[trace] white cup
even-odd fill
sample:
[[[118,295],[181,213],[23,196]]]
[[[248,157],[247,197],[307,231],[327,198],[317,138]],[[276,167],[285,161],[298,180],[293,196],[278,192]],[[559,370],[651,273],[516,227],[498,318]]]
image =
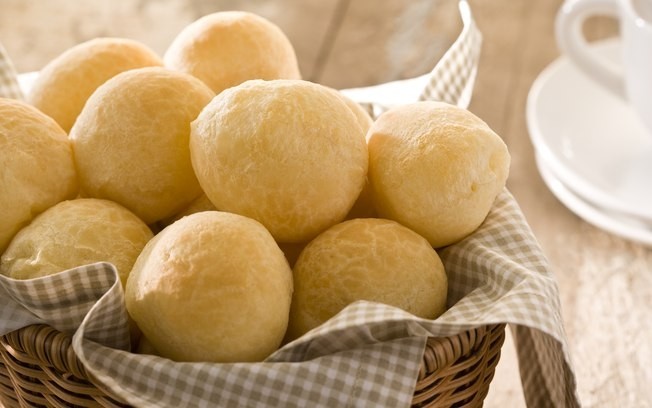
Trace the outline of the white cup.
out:
[[[556,40],[561,51],[582,70],[595,81],[629,102],[652,135],[652,0],[567,0],[558,12],[556,22]],[[605,58],[601,58],[589,48],[586,40],[582,33],[582,27],[587,18],[598,15],[612,16],[619,22],[622,51],[622,64],[616,65]]]

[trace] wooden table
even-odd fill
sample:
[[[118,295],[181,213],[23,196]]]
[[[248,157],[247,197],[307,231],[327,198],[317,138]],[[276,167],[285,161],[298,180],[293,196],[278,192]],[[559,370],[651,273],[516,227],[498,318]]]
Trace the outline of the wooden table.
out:
[[[558,280],[566,329],[577,378],[579,396],[584,406],[652,407],[652,250],[606,233],[584,222],[560,204],[544,185],[536,169],[525,119],[525,103],[530,86],[542,69],[559,55],[553,36],[553,20],[562,0],[469,0],[478,24],[484,35],[483,51],[471,109],[504,138],[512,153],[512,167],[508,186],[515,196],[550,262]],[[234,0],[125,0],[118,2],[62,0],[27,2],[20,0],[3,0],[0,6],[0,38],[21,72],[36,70],[68,47],[96,36],[124,36],[142,41],[161,53],[182,27],[200,16],[217,10],[242,9],[256,12],[276,22],[288,35],[295,46],[304,78],[339,88],[362,86],[419,75],[428,71],[455,37],[460,26],[454,1],[434,0],[332,0],[312,1],[286,0],[273,2]],[[485,406],[524,406],[513,343],[508,339]],[[615,27],[612,21],[596,19],[590,22],[587,31],[593,38],[615,33]]]

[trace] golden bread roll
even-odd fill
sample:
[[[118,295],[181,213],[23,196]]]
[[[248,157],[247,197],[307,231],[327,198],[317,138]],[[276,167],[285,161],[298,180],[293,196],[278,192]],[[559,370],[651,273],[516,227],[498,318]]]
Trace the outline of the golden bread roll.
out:
[[[202,193],[191,164],[188,144],[191,123],[215,94],[200,81],[192,76],[158,67],[131,70],[117,75],[99,87],[89,99],[70,133],[82,191],[85,196],[108,199],[123,205],[149,224],[173,215],[188,205]]]
[[[215,211],[207,211],[186,216],[163,230],[144,249],[133,268],[126,287],[126,304],[129,312],[153,348],[162,356],[178,361],[239,362],[261,361],[278,348],[286,331],[293,286],[291,270],[282,252],[269,233],[260,223],[239,215]]]
[[[40,72],[27,97],[29,102],[48,115],[55,119],[65,131],[69,132],[86,101],[99,86],[118,73],[132,69],[150,66],[162,66],[163,62],[159,56],[145,45],[133,40],[118,38],[98,38],[77,45],[69,49],[47,64]]]
[[[369,178],[372,189],[373,201],[380,216],[397,221],[422,235],[436,248],[445,246],[461,240],[479,227],[486,217],[496,197],[504,187],[508,176],[510,161],[510,155],[504,142],[486,123],[467,110],[439,102],[419,102],[395,108],[384,113],[375,121],[368,133],[369,161]]]
[[[293,269],[295,289],[291,309],[288,338],[293,339],[322,324],[353,302],[363,300],[378,302],[397,307],[422,318],[433,319],[445,312],[448,286],[444,267],[437,253],[424,238],[411,230],[393,221],[381,219],[367,218],[347,221],[332,227],[310,242],[302,252]]]
[[[154,236],[145,223],[125,208],[111,201],[96,199],[76,199],[62,202],[50,208],[38,216],[17,234],[1,258],[0,270],[3,274],[16,279],[28,279],[50,275],[79,266],[99,262],[110,262],[117,268],[123,286],[135,261],[147,242]]]
[[[217,93],[250,79],[301,79],[295,52],[292,45],[281,29],[269,21],[255,14],[239,11],[226,11],[206,15],[183,29],[168,48],[164,56],[165,65],[170,68],[191,74],[202,80]]]
[[[0,98],[0,170],[2,174],[0,181],[0,254],[4,251],[15,234],[38,214],[50,207],[63,200],[74,198],[78,192],[78,183],[71,146],[66,134],[55,121],[33,107],[15,100]]]
[[[305,242],[327,228],[341,221],[351,208],[363,187],[367,170],[368,156],[365,138],[353,114],[343,101],[328,88],[310,82],[298,80],[280,80],[270,81],[252,80],[222,92],[204,109],[192,126],[190,145],[193,167],[204,191],[214,205],[221,210],[241,214],[258,220],[269,230],[278,242]]]

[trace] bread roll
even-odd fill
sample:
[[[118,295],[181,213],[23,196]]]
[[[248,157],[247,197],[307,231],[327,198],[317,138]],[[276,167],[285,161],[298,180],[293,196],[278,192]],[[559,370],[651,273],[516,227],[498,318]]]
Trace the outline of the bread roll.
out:
[[[162,356],[178,361],[239,362],[261,361],[277,349],[286,331],[293,286],[291,270],[283,254],[269,233],[260,223],[239,215],[214,211],[207,211],[186,216],[163,230],[145,248],[134,266],[126,286],[126,303],[128,311],[154,349]]]
[[[193,167],[204,191],[214,205],[221,210],[241,214],[258,220],[269,230],[278,242],[305,242],[327,228],[341,221],[352,207],[365,182],[368,160],[367,148],[364,135],[353,114],[343,101],[328,88],[302,80],[286,80],[264,81],[256,80],[246,82],[221,93],[204,109],[192,126],[190,145]]]
[[[301,79],[295,52],[292,45],[281,29],[266,19],[251,13],[239,11],[226,11],[215,13],[202,17],[182,30],[174,40],[164,55],[165,65],[170,68],[191,74],[202,80],[217,93],[250,79]]]
[[[110,262],[117,268],[123,286],[136,259],[145,245],[154,236],[146,224],[125,208],[111,201],[96,199],[76,199],[59,203],[38,216],[17,234],[1,258],[0,271],[7,276],[17,279],[28,279],[50,275],[79,266],[99,262]]]
[[[163,62],[157,54],[143,44],[133,40],[118,38],[98,38],[77,45],[67,50],[49,63],[41,70],[28,95],[27,100],[39,109],[56,120],[65,131],[69,132],[74,122],[81,111],[86,101],[90,96],[100,85],[119,73],[132,69],[150,66],[162,66]]]
[[[322,324],[350,304],[358,300],[374,301],[401,308],[419,317],[434,319],[445,311],[447,295],[447,277],[442,263],[437,253],[423,237],[394,221],[370,218],[347,221],[332,227],[310,242],[302,252],[293,269],[295,289],[287,338],[293,339]]]
[[[0,181],[0,254],[4,251],[15,234],[32,220],[34,216],[63,200],[74,198],[78,191],[78,181],[73,159],[72,149],[66,134],[56,122],[33,107],[15,100],[0,98],[0,167],[2,174]]]
[[[215,94],[201,82],[192,76],[158,67],[131,70],[117,75],[102,85],[89,99],[70,133],[82,190],[85,196],[108,199],[123,205],[149,224],[173,215],[188,205],[202,193],[191,164],[188,144],[191,123]]]
[[[477,229],[485,219],[496,197],[505,185],[509,170],[510,155],[504,142],[487,124],[467,110],[439,102],[419,102],[395,108],[384,113],[375,121],[368,133],[369,162],[369,177],[374,204],[381,217],[395,220],[421,234],[435,247],[442,247],[459,241]]]

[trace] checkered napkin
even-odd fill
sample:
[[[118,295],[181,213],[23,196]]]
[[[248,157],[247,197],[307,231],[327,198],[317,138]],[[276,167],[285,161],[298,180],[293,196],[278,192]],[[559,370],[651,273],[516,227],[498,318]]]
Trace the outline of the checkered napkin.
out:
[[[514,199],[507,190],[498,197],[484,224],[467,239],[440,251],[449,279],[449,310],[434,321],[417,318],[399,309],[370,302],[355,302],[325,324],[278,350],[262,363],[213,364],[205,363],[179,363],[153,356],[129,353],[128,321],[122,288],[115,267],[105,263],[83,266],[52,276],[25,281],[16,281],[0,275],[0,335],[36,323],[48,324],[64,332],[74,333],[73,348],[86,368],[117,397],[135,406],[150,407],[204,406],[365,407],[405,407],[410,406],[427,336],[450,336],[475,327],[509,322],[517,348],[525,398],[530,407],[579,406],[575,393],[575,379],[570,363],[560,310],[558,289],[544,257]],[[461,35],[430,74],[414,79],[361,90],[348,90],[350,97],[363,102],[375,116],[393,104],[425,99],[442,100],[465,107],[469,101],[477,64],[481,38],[466,2],[459,2],[465,28]],[[0,51],[0,79],[0,95],[19,97],[13,73],[4,54]],[[400,92],[410,95],[401,100]]]
[[[0,98],[23,99],[23,93],[18,83],[15,69],[2,44],[0,42]]]
[[[355,302],[325,324],[275,352],[265,362],[232,364],[178,363],[158,357],[132,354],[128,350],[128,326],[121,284],[115,269],[111,264],[100,263],[73,269],[51,277],[19,281],[0,276],[0,335],[33,323],[47,323],[62,331],[74,333],[73,348],[87,369],[115,395],[133,405],[142,407],[213,406],[269,406],[302,407],[309,406],[406,407],[410,405],[427,336],[449,336],[482,325],[505,322],[511,324],[517,346],[525,396],[529,406],[577,406],[574,376],[570,365],[562,323],[557,287],[544,258],[515,201],[507,190],[498,197],[484,224],[472,235],[461,242],[440,251],[449,279],[449,309],[435,321],[421,319],[395,308],[371,302]]]

